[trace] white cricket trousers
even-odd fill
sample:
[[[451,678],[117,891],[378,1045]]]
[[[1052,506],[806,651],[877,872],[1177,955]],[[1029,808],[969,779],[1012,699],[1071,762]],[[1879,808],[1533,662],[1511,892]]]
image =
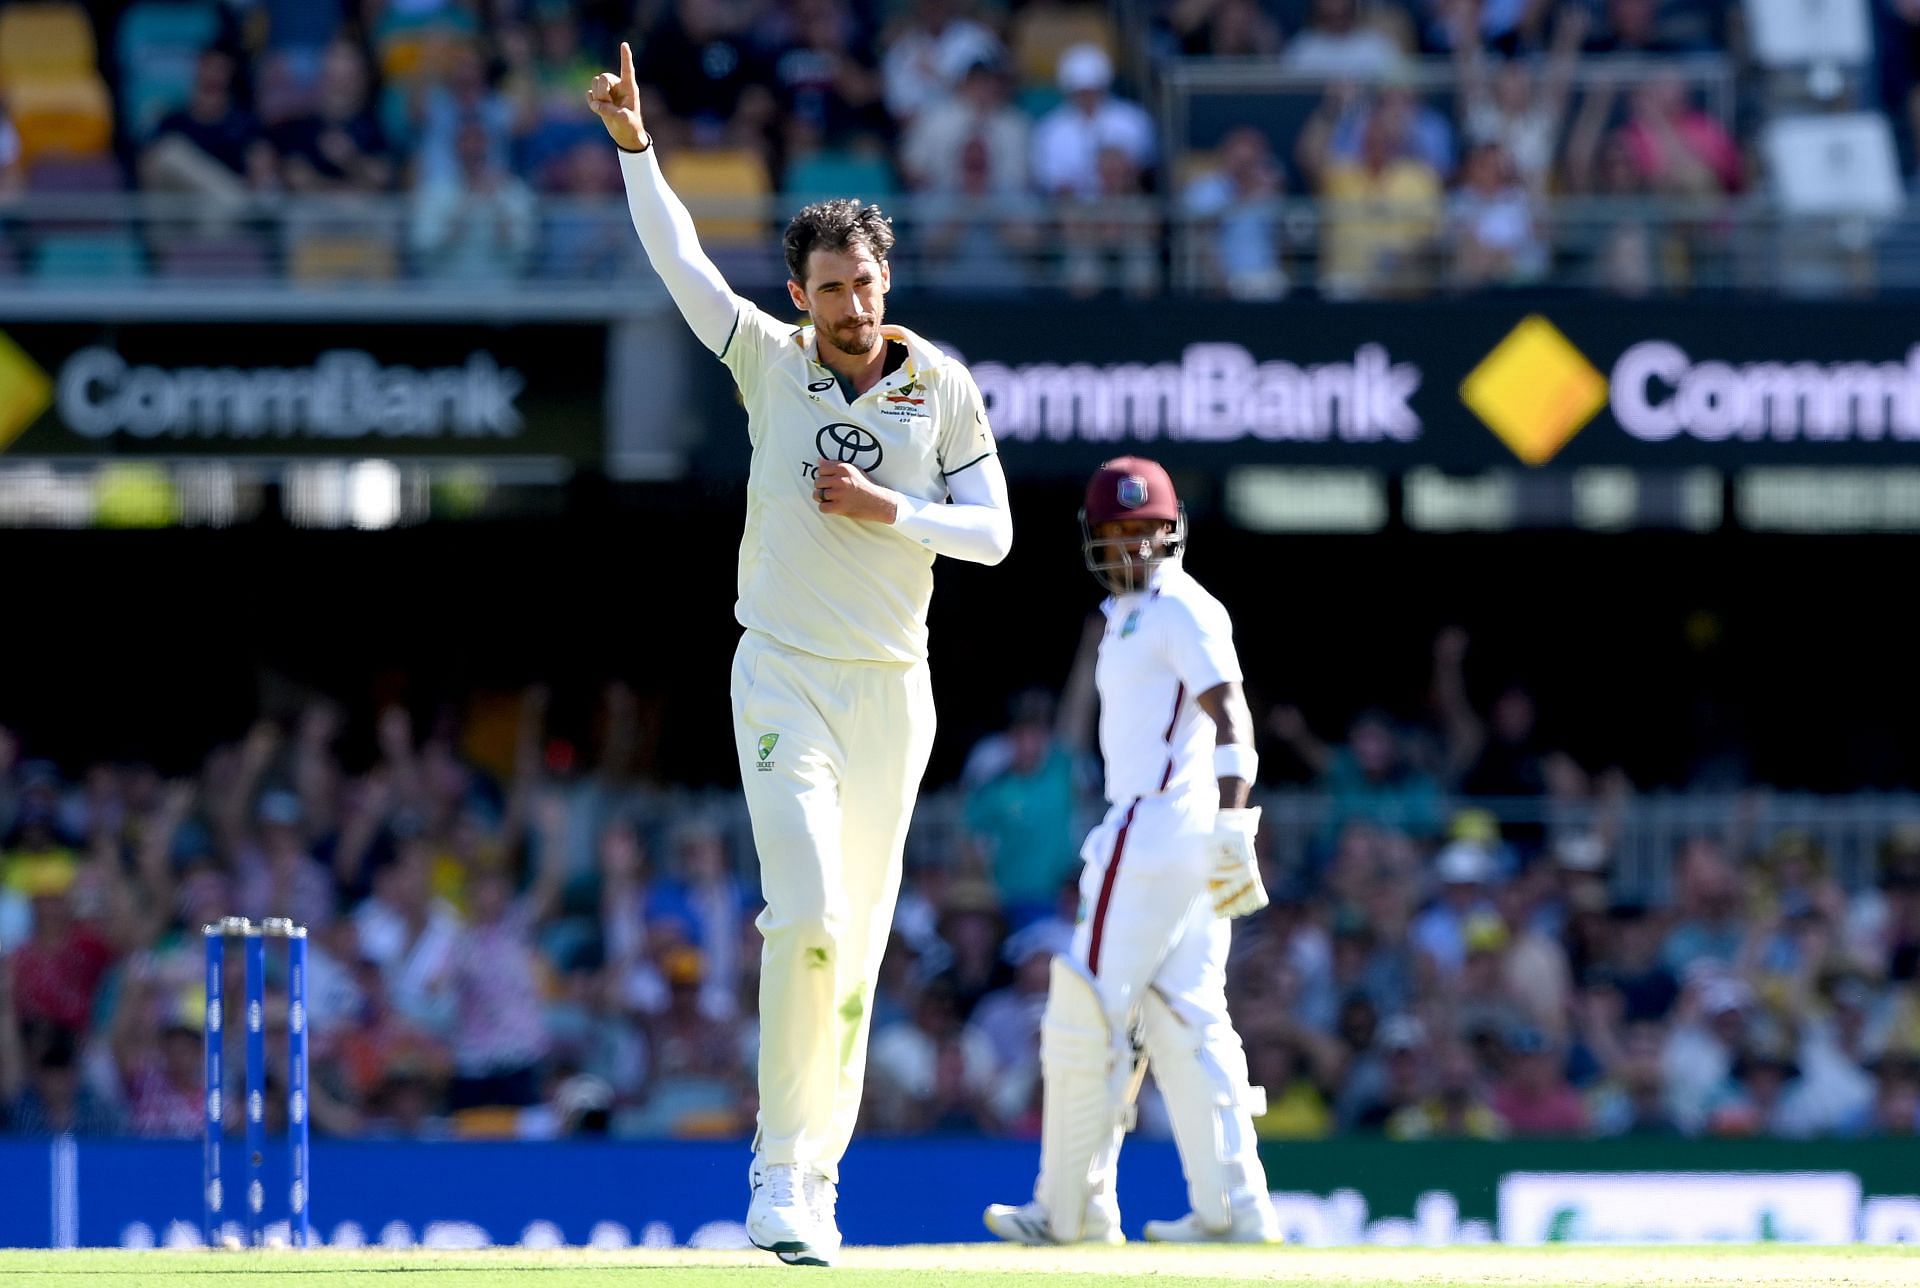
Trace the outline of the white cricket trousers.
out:
[[[1266,1191],[1248,1104],[1248,1072],[1243,1046],[1228,1013],[1225,985],[1232,923],[1214,912],[1208,892],[1206,846],[1218,804],[1210,794],[1150,797],[1112,806],[1082,845],[1081,912],[1069,950],[1092,977],[1111,1026],[1118,1033],[1139,1032],[1173,1124],[1195,1211],[1215,1226],[1228,1219],[1227,1199]],[[1165,1001],[1172,1022],[1155,1023],[1140,1010],[1149,989]]]
[[[766,905],[757,922],[763,941],[759,1004],[759,1110],[756,1149],[765,1163],[799,1163],[834,1178],[853,1132],[861,1099],[873,995],[897,900],[906,832],[934,737],[935,715],[927,665],[831,660],[787,648],[760,632],[747,631],[735,652],[731,689],[736,736]]]

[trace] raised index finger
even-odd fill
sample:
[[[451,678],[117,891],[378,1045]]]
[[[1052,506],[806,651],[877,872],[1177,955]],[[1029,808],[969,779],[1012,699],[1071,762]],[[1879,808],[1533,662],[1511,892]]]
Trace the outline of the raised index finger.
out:
[[[637,89],[632,52],[629,42],[623,41],[620,46],[621,60],[620,81],[623,89],[637,93]]]

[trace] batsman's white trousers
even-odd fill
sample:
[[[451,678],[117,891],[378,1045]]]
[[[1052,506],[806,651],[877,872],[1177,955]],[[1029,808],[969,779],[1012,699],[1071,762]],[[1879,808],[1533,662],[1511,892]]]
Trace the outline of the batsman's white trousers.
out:
[[[1173,1122],[1195,1212],[1213,1225],[1225,1224],[1229,1196],[1266,1193],[1249,1112],[1248,1074],[1244,1050],[1229,1016],[1225,988],[1232,922],[1215,914],[1206,885],[1208,866],[1205,850],[1218,807],[1212,795],[1189,794],[1177,797],[1149,796],[1112,808],[1083,844],[1081,911],[1070,950],[1091,977],[1115,1033],[1135,1031],[1148,989],[1164,1001],[1170,1025],[1147,1023],[1142,1036]]]
[[[935,715],[927,665],[835,660],[795,651],[751,630],[743,636],[735,654],[731,690],[737,742],[766,905],[757,922],[763,936],[760,994],[758,1153],[765,1163],[802,1163],[838,1180],[838,1165],[852,1136],[862,1093],[872,999],[898,896],[906,834],[934,737]]]
[[[1184,1001],[1210,1018],[1226,1019],[1225,966],[1231,942],[1231,922],[1214,915],[1206,896],[1207,865],[1204,849],[1218,805],[1211,797],[1190,796],[1152,796],[1113,806],[1083,842],[1079,916],[1072,942],[1072,953],[1094,979],[1110,1019],[1124,1032],[1150,985],[1172,1003]]]

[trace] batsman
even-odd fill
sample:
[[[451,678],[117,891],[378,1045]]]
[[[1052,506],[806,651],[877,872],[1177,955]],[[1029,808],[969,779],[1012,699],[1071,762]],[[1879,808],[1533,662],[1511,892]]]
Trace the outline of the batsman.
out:
[[[1042,1024],[1043,1120],[1040,1170],[1031,1202],[988,1207],[984,1223],[1000,1238],[1023,1244],[1123,1243],[1114,1177],[1145,1057],[1166,1102],[1187,1182],[1191,1211],[1180,1219],[1146,1222],[1148,1241],[1273,1243],[1280,1238],[1251,1121],[1264,1108],[1227,1010],[1224,979],[1233,919],[1260,910],[1268,901],[1254,853],[1260,811],[1246,803],[1258,762],[1227,610],[1182,567],[1187,520],[1165,469],[1149,459],[1125,456],[1102,465],[1088,486],[1081,521],[1086,566],[1109,593],[1095,670],[1108,812],[1082,846],[1081,915],[1068,952],[1055,957]]]

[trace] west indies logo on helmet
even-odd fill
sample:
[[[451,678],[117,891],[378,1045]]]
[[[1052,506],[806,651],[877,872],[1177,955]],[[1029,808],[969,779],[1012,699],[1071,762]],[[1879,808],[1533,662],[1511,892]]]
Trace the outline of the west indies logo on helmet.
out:
[[[1088,485],[1080,517],[1085,561],[1098,582],[1111,593],[1122,594],[1145,589],[1155,568],[1182,553],[1187,533],[1186,513],[1163,466],[1147,458],[1129,456],[1108,461],[1098,468]]]

